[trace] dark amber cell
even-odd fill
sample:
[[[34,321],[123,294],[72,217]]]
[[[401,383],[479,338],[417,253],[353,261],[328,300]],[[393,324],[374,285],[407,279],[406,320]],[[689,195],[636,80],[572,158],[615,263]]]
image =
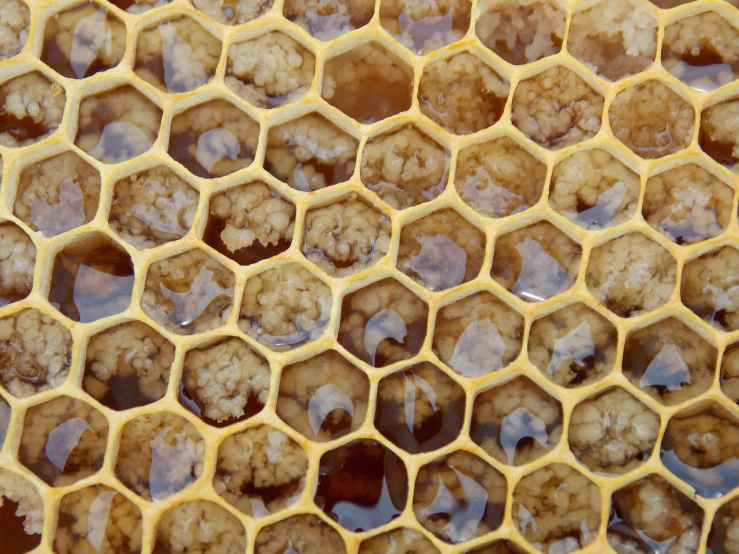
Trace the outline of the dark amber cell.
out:
[[[40,544],[43,524],[43,517],[36,517],[35,507],[43,508],[43,502],[35,486],[24,478],[5,469],[0,469],[0,530],[2,530],[2,554],[24,554],[33,550]],[[35,508],[31,510],[26,510],[27,505]],[[22,503],[25,508],[20,508]]]

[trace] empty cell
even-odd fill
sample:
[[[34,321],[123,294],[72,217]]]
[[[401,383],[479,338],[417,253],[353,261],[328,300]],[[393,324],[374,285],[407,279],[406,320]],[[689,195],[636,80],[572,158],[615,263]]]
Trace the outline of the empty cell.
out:
[[[11,222],[0,224],[0,307],[26,298],[32,290],[34,269],[36,261],[36,247],[28,235],[19,227]]]
[[[36,143],[52,135],[61,123],[66,101],[66,91],[58,84],[52,81],[38,70],[8,79],[0,85],[0,145],[14,148],[26,146]]]
[[[469,27],[471,15],[471,0],[449,0],[438,3],[429,3],[422,0],[382,0],[380,7],[380,20],[382,25],[395,39],[408,48],[418,54],[424,54],[452,43],[462,38],[466,33]]]

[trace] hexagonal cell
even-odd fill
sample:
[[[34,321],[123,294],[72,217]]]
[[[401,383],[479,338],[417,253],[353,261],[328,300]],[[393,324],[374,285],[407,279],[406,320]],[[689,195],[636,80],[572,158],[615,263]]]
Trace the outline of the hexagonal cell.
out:
[[[619,553],[646,551],[650,552],[659,547],[665,554],[698,552],[703,521],[703,511],[699,505],[659,475],[650,474],[615,491],[612,496],[610,517],[607,534],[609,544]]]
[[[590,2],[583,3],[584,8],[573,14],[569,31],[567,48],[570,53],[599,75],[610,80],[615,80],[638,73],[650,67],[655,59],[657,43],[657,21],[651,10],[639,0],[606,0],[594,4]]]
[[[436,318],[432,348],[435,354],[447,365],[457,373],[469,378],[480,377],[507,366],[518,356],[521,349],[524,319],[518,312],[487,291],[474,293],[440,309]]]
[[[250,277],[246,284],[240,312],[238,324],[241,330],[272,350],[283,351],[292,349],[319,338],[328,326],[332,302],[331,290],[323,281],[301,265],[296,263],[287,263]]]
[[[600,131],[604,102],[603,96],[597,92],[573,70],[563,65],[556,65],[519,82],[514,92],[512,107],[512,123],[530,139],[543,147],[554,150],[573,145],[593,137]]]
[[[553,449],[559,442],[562,432],[562,424],[563,414],[561,404],[527,377],[518,377],[512,380],[492,387],[479,393],[475,398],[470,429],[470,437],[490,455],[502,463],[510,465],[521,465],[537,459]]]
[[[97,552],[101,554],[139,553],[142,545],[142,516],[138,507],[118,491],[104,485],[92,485],[67,494],[61,500],[59,508],[59,516],[54,537],[54,552],[61,554],[74,554],[80,552]]]
[[[574,152],[555,166],[552,173],[549,197],[550,207],[574,223],[589,230],[598,230],[622,223],[630,219],[636,213],[640,192],[640,180],[637,174],[606,151],[598,148]]]
[[[419,531],[405,527],[400,527],[374,536],[363,540],[359,546],[358,554],[382,554],[409,553],[440,554],[440,551]]]
[[[168,149],[169,155],[196,176],[207,178],[221,177],[247,167],[253,162],[259,135],[259,124],[250,116],[230,102],[222,99],[213,99],[186,109],[174,116],[171,125]]]
[[[296,100],[305,94],[311,86],[315,72],[315,55],[302,43],[279,31],[269,31],[255,38],[234,43],[229,47],[225,79],[226,85],[236,94],[245,100],[261,108],[275,108]]]
[[[457,192],[464,202],[479,213],[488,217],[503,217],[523,211],[537,203],[541,196],[546,180],[547,168],[545,164],[531,154],[516,141],[506,135],[486,142],[470,146],[460,151],[455,174],[455,184]]]
[[[317,208],[311,209],[306,213],[305,228],[302,250],[307,259],[314,263],[330,275],[337,277],[344,277],[377,263],[389,251],[391,239],[391,222],[388,216],[363,200],[355,192],[342,200]]]
[[[248,265],[275,256],[288,249],[292,241],[295,222],[295,207],[290,200],[282,197],[266,184],[260,181],[256,181],[234,187],[211,197],[208,218],[203,237],[204,242],[222,254],[242,265]]]
[[[2,449],[9,427],[12,414],[11,408],[6,399],[0,394],[0,450]]]
[[[450,207],[432,213],[403,226],[400,241],[396,264],[398,269],[426,288],[439,291],[448,289],[476,278],[480,271],[485,257],[486,243],[485,233],[475,226]]]
[[[112,68],[118,65],[123,57],[126,44],[126,26],[119,18],[102,5],[90,0],[59,11],[48,17],[44,26],[43,43],[40,59],[62,76],[75,79],[81,79]]]
[[[313,36],[325,41],[331,40],[351,31],[365,26],[373,18],[375,3],[371,0],[285,0],[283,6],[283,15],[304,29]]]
[[[446,185],[449,168],[450,155],[449,151],[416,126],[410,123],[391,131],[369,138],[363,149],[360,174],[363,184],[395,209],[403,209],[433,200],[442,193]]]
[[[98,333],[90,338],[86,348],[85,373],[82,382],[82,388],[102,404],[114,410],[125,410],[149,404],[162,398],[166,394],[171,366],[174,360],[175,350],[174,345],[149,326],[139,321],[130,321]]]
[[[227,501],[245,514],[255,517],[263,517],[276,512],[295,503],[303,491],[308,464],[308,458],[300,445],[282,432],[268,425],[261,425],[230,436],[223,440],[218,449],[218,457],[213,484],[215,491]]]
[[[669,317],[631,333],[626,340],[623,357],[623,373],[632,383],[654,398],[666,405],[674,405],[702,394],[712,385],[717,358],[717,349],[675,317]]]
[[[464,554],[524,554],[525,552],[522,547],[511,541],[510,540],[500,539],[471,550],[466,551]]]
[[[529,359],[548,379],[561,386],[572,388],[591,384],[601,379],[613,369],[617,353],[617,331],[613,324],[597,312],[582,303],[575,303],[539,318],[532,324],[528,344]]]
[[[699,143],[703,151],[718,163],[723,165],[736,173],[739,173],[739,138],[739,99],[733,99],[712,106],[702,111],[699,136]]]
[[[714,554],[731,554],[739,545],[736,538],[739,527],[739,500],[735,499],[722,505],[714,516],[712,526],[708,537],[707,548],[707,552]]]
[[[33,71],[11,78],[0,84],[0,145],[8,147],[22,147],[39,142],[53,134],[61,122],[66,101],[66,91],[58,84],[52,81],[39,71]]]
[[[110,3],[131,14],[141,14],[153,8],[169,4],[173,0],[106,0]]]
[[[184,359],[182,379],[180,386],[180,401],[203,420],[212,425],[227,425],[250,417],[260,412],[266,403],[269,391],[271,373],[269,364],[259,353],[254,351],[245,341],[235,337],[223,337],[188,351]]]
[[[199,193],[197,189],[165,165],[158,165],[115,181],[109,216],[109,224],[112,230],[129,243],[139,249],[152,248],[183,237],[190,230],[198,207]]]
[[[324,99],[350,117],[362,123],[372,123],[407,110],[411,107],[412,101],[414,74],[410,65],[377,41],[370,41],[359,45],[330,59],[324,64],[321,94]]]
[[[141,301],[143,310],[153,319],[169,331],[177,334],[184,335],[199,333],[219,327],[226,321],[231,313],[234,283],[233,273],[209,255],[199,249],[194,249],[152,263],[147,272],[145,287]]]
[[[323,442],[338,438],[359,428],[364,421],[367,409],[370,385],[369,380],[363,372],[334,351],[327,351],[306,360],[286,366],[282,371],[275,411],[280,418],[293,428],[311,440]]]
[[[739,329],[739,287],[736,283],[736,276],[739,269],[739,251],[730,245],[706,253],[697,258],[690,261],[684,265],[681,284],[681,297],[683,304],[704,320],[717,329],[728,332]]]
[[[676,77],[688,85],[700,91],[710,91],[731,82],[739,77],[739,29],[727,20],[720,12],[711,10],[679,19],[666,26],[663,40],[661,57],[663,66]]]
[[[491,276],[502,286],[529,303],[544,300],[568,290],[574,283],[578,273],[581,259],[581,246],[548,221],[540,221],[527,227],[518,229],[499,236],[495,241],[494,254]]]
[[[538,550],[551,553],[570,552],[583,548],[596,540],[601,519],[600,513],[601,495],[598,487],[578,471],[564,464],[550,464],[529,474],[521,479],[514,490],[512,512],[514,523],[527,541]]]
[[[385,30],[403,45],[418,54],[424,54],[460,40],[466,33],[470,25],[471,11],[471,0],[454,0],[444,4],[428,3],[421,0],[382,0],[380,7],[380,21]]]
[[[270,554],[292,552],[296,554],[309,554],[323,552],[328,552],[338,554],[347,554],[346,546],[339,533],[317,516],[312,514],[297,514],[261,528],[256,537],[254,554]]]
[[[501,524],[504,516],[507,485],[505,477],[494,468],[476,455],[463,451],[458,451],[432,461],[420,468],[415,482],[413,508],[416,517],[421,525],[443,541],[450,543],[460,543],[468,541],[497,529]]]
[[[157,501],[162,500],[184,489],[197,480],[202,473],[205,445],[204,440],[193,425],[186,419],[170,412],[161,411],[136,417],[125,424],[120,436],[115,471],[116,477],[127,487],[146,500]]]
[[[36,258],[36,247],[30,238],[22,229],[12,222],[0,223],[0,307],[24,299],[30,294],[33,284],[33,276]]]
[[[133,70],[140,78],[165,92],[178,93],[190,91],[206,84],[212,79],[219,61],[222,47],[220,40],[205,29],[193,18],[185,16],[177,16],[148,26],[140,31],[136,39],[136,50]]]
[[[57,253],[51,274],[51,282],[48,296],[49,302],[63,314],[72,320],[86,323],[122,312],[129,307],[135,276],[133,263],[127,252],[116,243],[99,232],[86,237],[82,242],[74,242]]]
[[[44,507],[42,498],[33,484],[22,477],[5,469],[0,469],[0,520],[3,526],[3,546],[9,554],[24,554],[33,550],[41,543],[41,535],[44,521]]]
[[[592,249],[585,277],[586,285],[593,296],[613,312],[622,317],[638,316],[658,308],[668,300],[674,290],[676,279],[676,261],[668,251],[658,243],[638,232],[630,232],[615,238]]]
[[[435,450],[455,440],[461,431],[464,422],[465,400],[465,392],[459,384],[431,363],[423,362],[384,377],[378,385],[375,428],[394,444],[413,454]]]
[[[30,22],[30,11],[26,3],[21,0],[0,0],[0,36],[0,59],[6,59],[14,56],[20,52],[24,46],[28,38]]]
[[[210,552],[214,554],[222,554],[242,552],[246,550],[246,534],[243,524],[227,510],[212,502],[204,500],[195,500],[179,504],[163,513],[157,524],[155,543],[152,554],[167,554],[171,552]]]
[[[359,141],[318,113],[309,113],[298,118],[271,128],[268,133],[268,141],[264,164],[265,169],[294,189],[306,192],[310,192],[347,181],[354,172]]]
[[[503,113],[510,89],[508,81],[502,77],[472,52],[463,51],[447,57],[434,59],[424,68],[418,91],[420,112],[448,131],[460,135],[475,133],[496,123]]]
[[[95,217],[100,199],[101,179],[98,171],[72,151],[68,151],[30,164],[23,169],[20,175],[13,209],[13,213],[33,230],[47,237],[52,237],[90,222]]]
[[[66,380],[71,362],[72,337],[68,329],[55,319],[35,309],[26,309],[0,319],[0,357],[3,361],[0,371],[0,382],[14,397],[28,397],[40,392],[58,387]]]
[[[570,448],[579,461],[595,472],[620,475],[635,469],[648,459],[652,452],[660,430],[660,417],[630,393],[619,387],[614,387],[598,393],[579,403],[572,412],[568,434]]]
[[[734,343],[727,346],[722,359],[721,366],[720,380],[721,388],[726,396],[734,403],[739,404],[739,343]]]
[[[60,396],[29,408],[25,414],[23,432],[18,453],[18,460],[46,483],[52,486],[67,486],[96,473],[103,465],[108,434],[108,421],[99,411],[83,401],[66,396]]]
[[[428,305],[394,278],[386,278],[366,286],[345,296],[342,304],[340,325],[338,335],[338,342],[352,354],[363,361],[375,367],[382,367],[414,356],[419,352],[426,334],[428,311]]]
[[[618,93],[609,108],[609,119],[611,128],[616,138],[642,158],[653,159],[675,153],[687,147],[691,142],[694,132],[694,107],[666,85],[654,78],[630,86]]]
[[[264,14],[271,9],[274,0],[191,0],[194,7],[205,15],[219,23],[226,25],[238,25],[251,21]],[[137,2],[140,0],[133,0]]]
[[[402,460],[383,444],[371,439],[358,439],[338,447],[325,453],[321,456],[318,472],[318,482],[314,498],[314,503],[331,518],[344,528],[354,532],[367,531],[383,525],[399,516],[406,506],[408,494],[408,481],[406,468]]]

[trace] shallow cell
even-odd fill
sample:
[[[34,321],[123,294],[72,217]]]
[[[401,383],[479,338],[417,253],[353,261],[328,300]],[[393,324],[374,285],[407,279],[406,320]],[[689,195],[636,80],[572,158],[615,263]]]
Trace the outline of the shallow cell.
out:
[[[107,1],[123,10],[127,11],[129,13],[138,15],[156,7],[158,7],[169,4],[172,0],[107,0]]]
[[[546,181],[547,168],[545,164],[531,154],[516,141],[506,135],[486,142],[467,147],[461,151],[458,158],[455,176],[456,190],[463,201],[480,214],[495,218],[508,216],[525,210],[539,201]]]
[[[198,205],[199,191],[165,165],[157,165],[119,180],[115,182],[109,216],[109,224],[112,230],[129,243],[139,249],[152,248],[181,238],[186,235],[192,226]]]
[[[66,91],[58,84],[52,81],[39,71],[33,71],[22,75],[11,78],[0,85],[0,145],[8,147],[21,147],[36,143],[48,137],[54,133],[61,122],[66,102]]]
[[[554,150],[573,145],[595,136],[600,131],[604,101],[603,96],[597,92],[574,71],[564,65],[556,65],[520,82],[514,92],[512,107],[512,123],[526,136],[543,147]]]
[[[718,163],[739,174],[739,99],[731,99],[702,110],[701,116],[699,138],[699,143],[702,150]]]
[[[735,342],[727,346],[722,358],[720,372],[720,382],[721,388],[725,395],[734,403],[739,404],[739,343]]]
[[[301,265],[296,263],[287,263],[252,276],[247,280],[239,316],[238,324],[241,330],[272,350],[283,351],[295,348],[319,338],[328,326],[332,302],[331,290],[323,281]]]
[[[305,45],[289,36],[278,31],[269,31],[255,38],[234,43],[229,47],[225,79],[225,83],[232,91],[245,100],[261,108],[276,108],[302,97],[310,88],[315,72],[315,56]]]
[[[141,322],[132,321],[102,331],[90,338],[86,348],[85,374],[82,380],[82,388],[94,398],[104,405],[114,410],[125,410],[149,404],[162,398],[166,394],[171,367],[174,360],[175,350],[174,345],[149,326]]]
[[[308,31],[311,35],[324,41],[331,40],[350,31],[363,27],[373,18],[375,4],[374,0],[284,0],[283,15]]]
[[[376,429],[395,445],[413,454],[431,451],[442,447],[456,439],[464,423],[465,393],[461,386],[450,377],[430,363],[423,362],[384,377],[378,385],[377,402],[374,425]]]
[[[577,405],[571,415],[568,436],[569,446],[579,461],[595,472],[618,475],[626,473],[637,468],[650,457],[659,433],[660,419],[658,415],[627,391],[618,387],[613,387],[588,398]]]
[[[421,112],[446,130],[459,135],[471,134],[495,124],[502,116],[510,89],[508,81],[499,75],[475,54],[471,52],[464,51],[447,57],[433,60],[424,68],[418,91],[418,98]]]
[[[272,8],[274,0],[190,0],[196,9],[217,22],[226,25],[239,25],[253,20],[264,14]]]
[[[338,342],[352,354],[363,361],[375,367],[382,367],[414,356],[419,352],[426,334],[428,311],[427,304],[395,279],[387,278],[366,286],[345,296],[342,304],[340,325],[338,335]]]
[[[422,526],[442,540],[449,543],[460,543],[468,541],[497,529],[501,524],[504,516],[507,485],[505,477],[494,468],[476,455],[463,451],[458,451],[432,461],[420,468],[415,483],[413,508],[417,519]]]
[[[174,116],[171,125],[168,152],[172,158],[198,177],[213,178],[225,176],[248,166],[253,162],[259,135],[259,124],[247,114],[230,102],[222,99],[215,99],[190,107]]]
[[[434,352],[443,362],[460,375],[471,378],[484,376],[509,365],[520,353],[522,341],[524,318],[515,310],[487,291],[474,293],[440,309],[436,318],[432,347]]]
[[[357,157],[358,140],[318,113],[311,113],[288,122],[271,128],[268,133],[268,140],[264,164],[265,169],[294,189],[305,192],[310,192],[347,181],[353,175]]]
[[[41,534],[43,526],[44,507],[42,498],[33,484],[22,477],[5,469],[0,469],[0,525],[3,530],[3,545],[5,554],[24,554],[33,550],[41,543]]]
[[[254,550],[255,554],[317,554],[321,552],[335,554],[346,554],[347,550],[344,542],[338,532],[316,515],[310,514],[297,514],[263,527],[256,536],[255,546]]]
[[[63,314],[74,321],[87,323],[122,312],[128,308],[134,284],[134,268],[132,260],[123,248],[102,234],[96,233],[86,238],[81,242],[73,243],[57,253],[54,261],[49,292],[49,302]]]
[[[67,396],[61,396],[29,408],[24,417],[23,433],[18,453],[18,460],[46,483],[52,486],[67,486],[94,474],[102,467],[105,454],[108,435],[108,421],[97,409],[84,402]]]
[[[717,403],[710,401],[691,406],[673,415],[668,424],[662,440],[660,453],[663,465],[673,474],[694,489],[698,495],[707,498],[717,498],[728,494],[739,485],[739,421],[735,415]]]
[[[30,11],[26,3],[22,0],[0,0],[0,59],[6,59],[14,56],[20,52],[24,46],[28,38],[30,22]]]
[[[558,53],[561,48],[565,32],[566,16],[558,7],[547,1],[525,0],[482,0],[478,6],[479,14],[475,29],[477,36],[483,44],[511,64],[522,65]]]
[[[700,91],[710,91],[731,82],[739,77],[739,29],[722,16],[719,12],[711,10],[679,19],[666,27],[662,47],[661,59],[663,67],[687,85]]]
[[[213,78],[219,61],[222,47],[220,40],[202,27],[195,19],[185,16],[179,16],[158,22],[143,29],[136,38],[136,49],[133,70],[140,78],[165,92],[177,93],[190,91],[206,84]]]
[[[512,512],[514,523],[527,541],[536,549],[546,553],[555,553],[569,552],[583,548],[596,540],[601,519],[600,513],[601,496],[598,487],[578,471],[564,464],[551,464],[529,474],[519,481],[513,494]]]
[[[327,351],[300,362],[289,365],[282,370],[276,407],[276,414],[290,426],[311,440],[323,442],[338,438],[359,428],[364,421],[367,409],[370,385],[366,374],[356,367],[335,351]]]
[[[327,452],[321,456],[318,472],[318,482],[314,498],[315,504],[340,525],[350,531],[367,531],[385,524],[399,516],[405,507],[408,495],[408,483],[407,472],[401,459],[381,443],[370,439],[358,439]]]
[[[525,550],[517,544],[509,540],[504,539],[500,539],[467,551],[463,554],[524,554]]]
[[[713,382],[717,356],[717,349],[675,317],[669,317],[631,333],[626,340],[623,357],[623,373],[635,385],[657,400],[667,405],[674,405],[699,395],[707,390]]]
[[[44,28],[43,43],[40,60],[63,76],[75,79],[81,79],[115,67],[122,60],[126,44],[126,26],[121,20],[102,5],[88,1],[60,11],[50,16],[47,20]]]
[[[438,197],[444,190],[448,178],[450,155],[449,151],[416,126],[410,123],[391,131],[369,138],[363,149],[360,174],[363,184],[395,209],[403,209],[430,201]]]
[[[476,397],[472,411],[472,420],[470,428],[470,437],[490,455],[502,463],[510,465],[521,465],[532,461],[542,456],[556,447],[561,437],[563,414],[561,404],[533,382],[526,377],[518,377],[510,381],[496,385],[479,393]]]
[[[707,551],[713,554],[730,554],[739,548],[739,540],[737,540],[739,528],[739,500],[735,499],[722,505],[714,516],[707,544]]]
[[[431,290],[438,291],[445,290],[476,278],[480,271],[485,257],[486,238],[483,232],[451,208],[446,208],[432,213],[405,225],[402,229],[396,264],[398,269],[420,284]]]
[[[212,502],[204,500],[194,500],[180,504],[163,513],[157,524],[156,535],[153,554],[168,554],[172,552],[193,553],[207,552],[211,554],[233,554],[246,551],[246,534],[243,524],[232,513]]]
[[[407,62],[388,50],[381,42],[369,41],[355,47],[328,60],[324,65],[321,95],[328,102],[349,116],[361,123],[372,123],[407,110],[411,107],[413,88],[413,70]]]
[[[82,552],[96,552],[102,554],[137,554],[141,552],[142,542],[142,517],[139,508],[123,495],[114,489],[104,485],[93,485],[70,493],[61,499],[53,546],[56,554],[74,554]]]
[[[11,408],[6,399],[0,394],[0,451],[3,447],[4,443],[9,427],[12,414]]]
[[[614,313],[622,317],[637,316],[657,309],[667,301],[674,290],[676,279],[676,261],[664,247],[639,232],[631,232],[615,238],[594,248],[591,253],[585,277],[586,284],[592,295]]]
[[[495,242],[494,253],[491,275],[499,284],[517,296],[528,302],[534,302],[544,300],[568,290],[574,283],[578,273],[581,259],[581,246],[549,222],[540,221],[527,227],[512,231],[498,237]]]
[[[598,148],[576,151],[558,163],[553,169],[549,197],[550,207],[577,225],[590,230],[599,230],[622,223],[630,219],[636,213],[640,192],[640,180],[637,174],[606,151]]]
[[[277,512],[297,502],[303,491],[308,465],[308,458],[300,445],[282,432],[268,425],[261,425],[227,437],[219,446],[217,464],[213,484],[215,491],[228,502],[245,514],[258,518]]]
[[[595,4],[583,3],[586,8],[573,13],[568,36],[568,52],[602,77],[611,80],[615,80],[638,73],[650,67],[655,59],[657,43],[657,21],[650,9],[639,0],[605,0]]]
[[[703,511],[699,505],[663,478],[655,474],[650,474],[615,491],[612,496],[610,517],[607,534],[609,544],[620,554],[636,552],[660,552],[666,554],[696,553],[698,551],[703,521]]]
[[[0,223],[0,307],[24,299],[30,294],[33,284],[33,276],[36,259],[36,247],[30,238],[22,229],[12,222]]]
[[[241,339],[233,337],[223,337],[188,351],[185,355],[180,393],[180,401],[189,409],[209,424],[219,426],[227,425],[250,417],[260,412],[266,403],[269,392],[270,380],[270,367],[268,362]]]
[[[431,554],[440,554],[440,551],[419,531],[410,528],[400,527],[363,540],[359,546],[358,554],[412,554],[416,553]]]
[[[197,480],[202,473],[205,445],[204,440],[193,425],[181,416],[165,411],[161,411],[136,417],[125,424],[121,433],[115,469],[115,475],[124,485],[143,498],[155,502],[166,498],[182,490]]]
[[[95,217],[100,199],[101,179],[98,171],[71,150],[27,165],[21,172],[13,206],[13,213],[33,230],[40,232],[43,236],[52,237],[90,222]]]
[[[683,269],[681,284],[681,297],[683,304],[705,321],[717,329],[728,332],[739,329],[739,286],[736,276],[739,272],[739,252],[733,246],[726,246],[710,251],[686,263]]]
[[[40,392],[58,387],[66,380],[71,362],[72,336],[67,328],[55,319],[34,309],[26,309],[0,319],[0,359],[3,363],[0,367],[0,383],[14,396],[22,398],[31,396]]]
[[[402,44],[417,54],[424,54],[452,43],[462,38],[469,28],[471,15],[471,0],[454,0],[443,3],[429,3],[422,0],[382,0],[380,7],[380,21],[385,30]]]
[[[143,310],[158,323],[171,332],[183,335],[199,333],[219,327],[228,319],[232,309],[234,278],[233,273],[209,255],[199,249],[194,249],[152,263],[147,272],[144,291],[141,300]]]
[[[375,264],[385,256],[390,248],[391,232],[391,222],[390,217],[364,201],[355,192],[348,197],[327,205],[309,210],[306,214],[302,251],[306,258],[317,265],[330,275],[337,277],[345,277]]]
[[[295,207],[290,200],[281,196],[270,187],[261,181],[255,181],[228,189],[211,197],[207,222],[203,237],[204,242],[222,254],[242,265],[248,265],[277,255],[289,248],[293,237],[295,222]]]

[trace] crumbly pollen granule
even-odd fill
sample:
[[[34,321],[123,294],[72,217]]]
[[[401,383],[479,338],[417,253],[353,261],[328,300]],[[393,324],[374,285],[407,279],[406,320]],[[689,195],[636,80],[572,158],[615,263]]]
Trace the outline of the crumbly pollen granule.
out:
[[[23,526],[25,533],[29,535],[40,535],[43,527],[44,506],[42,498],[38,492],[36,487],[24,478],[8,470],[0,468],[0,508],[6,499],[18,504],[15,515],[24,519]]]
[[[30,294],[32,288],[34,268],[36,261],[36,248],[29,236],[13,223],[0,224],[0,305],[23,299]]]
[[[155,552],[176,552],[222,554],[231,554],[244,551],[246,545],[246,537],[243,524],[224,508],[206,500],[194,500],[180,504],[163,513],[157,524]]]
[[[17,54],[23,47],[27,41],[30,22],[30,10],[23,0],[0,0],[0,59],[7,59]]]

